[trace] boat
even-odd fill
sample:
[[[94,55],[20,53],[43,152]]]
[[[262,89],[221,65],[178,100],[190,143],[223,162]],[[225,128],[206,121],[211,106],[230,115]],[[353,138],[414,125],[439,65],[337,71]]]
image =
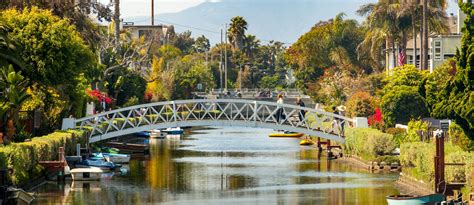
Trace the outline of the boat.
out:
[[[305,146],[309,146],[314,144],[314,142],[310,140],[306,139],[302,140],[299,142],[300,145]]]
[[[130,155],[126,154],[105,153],[93,153],[93,159],[97,160],[98,159],[104,159],[109,162],[112,162],[116,164],[124,164],[129,163],[130,159]]]
[[[101,147],[103,148],[99,148],[99,151],[103,153],[109,153],[118,154],[120,151],[120,149],[112,147]]]
[[[150,133],[145,131],[141,131],[143,132],[139,132],[135,133],[135,136],[140,137],[150,137]]]
[[[184,130],[179,127],[174,127],[176,128],[168,128],[164,130],[161,131],[164,132],[168,134],[177,135],[183,134],[184,132]]]
[[[299,138],[303,136],[305,134],[301,133],[291,133],[285,132],[287,133],[273,133],[268,136],[271,137],[276,137],[291,138]]]
[[[104,172],[99,168],[92,167],[90,168],[77,168],[73,169],[70,171],[73,181],[95,181],[100,180],[101,176],[101,174]]]
[[[434,204],[442,202],[444,199],[444,195],[442,194],[431,194],[429,195],[420,196],[408,195],[396,195],[388,196],[386,197],[388,205],[434,205]]]
[[[83,168],[93,167],[98,168],[104,170],[112,170],[116,167],[114,163],[112,162],[108,162],[104,160],[100,160],[86,159],[81,162],[82,163],[76,164],[76,167]]]
[[[161,132],[161,130],[157,129],[153,129],[155,130],[151,130],[150,134],[150,138],[164,138],[166,137],[166,133]]]
[[[31,204],[32,202],[35,198],[34,196],[27,192],[26,192],[22,189],[10,187],[6,190],[7,200],[5,204]]]

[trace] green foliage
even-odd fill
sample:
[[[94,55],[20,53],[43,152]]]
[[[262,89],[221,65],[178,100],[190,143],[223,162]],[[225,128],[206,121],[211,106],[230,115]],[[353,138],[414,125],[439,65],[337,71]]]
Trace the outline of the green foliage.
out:
[[[58,156],[59,147],[64,147],[66,155],[71,155],[75,154],[75,147],[77,143],[85,144],[87,133],[82,131],[76,131],[70,130],[68,131],[60,131],[52,133],[46,136],[33,138],[31,142],[13,143],[4,147],[0,147],[0,168],[10,168],[12,171],[9,181],[15,185],[19,186],[24,185],[29,181],[39,177],[43,168],[37,163],[40,161],[45,161],[58,160]]]
[[[448,81],[437,97],[438,101],[432,107],[432,111],[431,115],[438,118],[448,118],[454,120],[464,131],[470,139],[474,139],[474,60],[473,56],[474,51],[473,47],[474,41],[473,33],[474,35],[474,5],[470,0],[464,3],[460,2],[460,8],[467,16],[464,22],[463,35],[461,44],[461,48],[457,51],[456,56],[457,65],[456,68],[456,73],[453,78]]]
[[[400,162],[404,168],[404,173],[423,181],[430,183],[434,183],[434,159],[436,148],[434,142],[429,143],[421,142],[402,143],[400,150]],[[449,182],[463,182],[470,181],[471,163],[474,158],[473,154],[462,150],[461,148],[450,143],[445,143],[445,161],[452,163],[466,163],[466,166],[447,166],[445,171],[446,180]]]
[[[209,39],[208,39],[203,35],[197,38],[196,38],[195,42],[193,46],[196,52],[202,53],[207,52],[209,51],[211,46],[210,45]]]
[[[346,105],[346,111],[348,116],[351,117],[367,117],[373,115],[375,111],[374,106],[373,108],[374,101],[373,97],[368,93],[363,91],[359,91],[351,95],[347,101],[345,105]]]
[[[422,83],[424,78],[427,76],[427,72],[418,70],[415,66],[410,64],[406,64],[406,65],[398,67],[396,67],[392,70],[391,71],[389,75],[385,77],[383,81],[386,83],[383,89],[387,92],[394,89],[394,87],[400,86],[404,86],[419,87]]]
[[[301,36],[296,43],[289,48],[286,53],[286,58],[295,70],[295,76],[297,79],[297,86],[301,88],[308,89],[310,85],[316,83],[327,71],[329,75],[338,70],[348,70],[352,73],[361,72],[365,68],[370,66],[365,66],[362,62],[358,60],[358,55],[356,51],[358,46],[364,37],[364,32],[358,25],[357,21],[353,20],[343,20],[343,14],[340,14],[333,19],[316,24],[309,32]],[[370,69],[365,72],[370,73]]]
[[[33,82],[39,82],[48,86],[53,86],[65,84],[74,84],[78,75],[85,70],[92,67],[94,63],[93,54],[84,43],[79,34],[67,19],[61,19],[47,10],[41,10],[35,7],[20,11],[12,9],[2,11],[0,15],[8,29],[8,37],[17,47],[21,52],[21,58],[25,63],[26,68],[22,73]]]
[[[422,139],[420,135],[417,133],[421,131],[426,134],[430,125],[429,122],[427,122],[420,120],[413,120],[413,119],[408,122],[408,131],[405,139],[404,142],[417,142],[421,140]]]
[[[465,134],[463,129],[458,125],[456,123],[452,122],[449,127],[449,132],[448,130],[449,138],[450,142],[460,147],[465,151],[474,151],[474,141],[473,141]]]
[[[279,75],[275,75],[271,76],[266,76],[262,77],[262,78],[260,82],[260,86],[258,87],[262,88],[273,89],[281,85],[280,79]]]
[[[128,107],[136,105],[140,104],[139,103],[139,99],[136,97],[134,96],[130,98],[130,100],[129,98],[127,102],[123,104],[123,107]]]
[[[397,147],[400,147],[400,143],[401,145],[405,140],[407,134],[407,130],[402,128],[388,128],[384,131],[387,133],[393,135],[393,139],[396,144]]]
[[[422,117],[428,116],[429,114],[425,104],[424,100],[415,87],[407,86],[404,85],[400,86],[395,86],[390,89],[387,89],[381,100],[381,108],[383,112],[383,118],[387,126],[391,127],[398,123],[402,124],[406,124],[412,119],[416,119]]]
[[[343,150],[347,153],[359,156],[368,161],[372,161],[378,157],[389,154],[395,149],[396,145],[393,140],[393,136],[389,134],[384,133],[378,130],[370,128],[347,128],[345,134],[346,138],[346,142]]]

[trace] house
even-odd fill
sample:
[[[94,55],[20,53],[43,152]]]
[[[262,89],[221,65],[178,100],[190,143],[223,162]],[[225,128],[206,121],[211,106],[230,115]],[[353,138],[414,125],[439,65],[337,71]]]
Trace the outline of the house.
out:
[[[463,12],[459,10],[458,15],[450,14],[448,18],[449,33],[440,35],[441,34],[434,34],[430,35],[428,40],[429,44],[428,67],[431,73],[438,66],[442,64],[445,60],[454,56],[458,47],[459,49],[461,45],[461,39],[462,35],[461,30],[464,24],[463,23],[466,17],[466,16]],[[419,67],[421,58],[421,40],[419,35],[417,38],[417,43],[416,56],[414,56],[414,51],[413,47],[414,41],[412,39],[407,42],[406,55],[406,64],[413,64]],[[391,69],[399,65],[394,65],[394,57],[391,49],[387,49],[388,54],[385,62],[387,62],[386,68]],[[398,59],[398,52],[395,52],[395,59]]]
[[[154,41],[161,45],[165,44],[168,39],[173,35],[175,35],[174,28],[173,26],[163,25],[136,25],[132,22],[123,22],[122,25],[124,30],[126,30],[130,32],[132,38],[134,39],[145,38],[145,40],[150,40],[154,37]]]

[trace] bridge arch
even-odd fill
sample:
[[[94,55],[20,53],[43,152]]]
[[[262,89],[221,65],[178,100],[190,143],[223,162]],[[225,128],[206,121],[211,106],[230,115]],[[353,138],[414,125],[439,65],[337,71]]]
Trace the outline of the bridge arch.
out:
[[[218,126],[234,126],[264,128],[297,132],[319,137],[343,143],[345,142],[338,126],[334,126],[331,122],[335,120],[341,124],[343,123],[350,126],[355,126],[359,124],[358,120],[315,109],[286,104],[279,104],[271,102],[235,99],[197,99],[195,100],[187,100],[160,102],[139,105],[123,108],[102,113],[78,119],[70,118],[63,119],[63,124],[62,129],[89,129],[90,131],[88,142],[93,143],[128,134],[155,129],[162,129],[170,127]],[[300,121],[298,115],[302,112],[306,113],[304,119]],[[279,119],[278,116],[279,111],[284,116]]]

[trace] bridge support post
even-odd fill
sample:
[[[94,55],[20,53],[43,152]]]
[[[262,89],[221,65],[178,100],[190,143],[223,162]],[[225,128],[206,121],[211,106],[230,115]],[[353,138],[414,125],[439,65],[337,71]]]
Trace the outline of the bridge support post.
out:
[[[62,122],[62,125],[61,130],[63,130],[74,129],[75,127],[75,118],[64,118]]]

